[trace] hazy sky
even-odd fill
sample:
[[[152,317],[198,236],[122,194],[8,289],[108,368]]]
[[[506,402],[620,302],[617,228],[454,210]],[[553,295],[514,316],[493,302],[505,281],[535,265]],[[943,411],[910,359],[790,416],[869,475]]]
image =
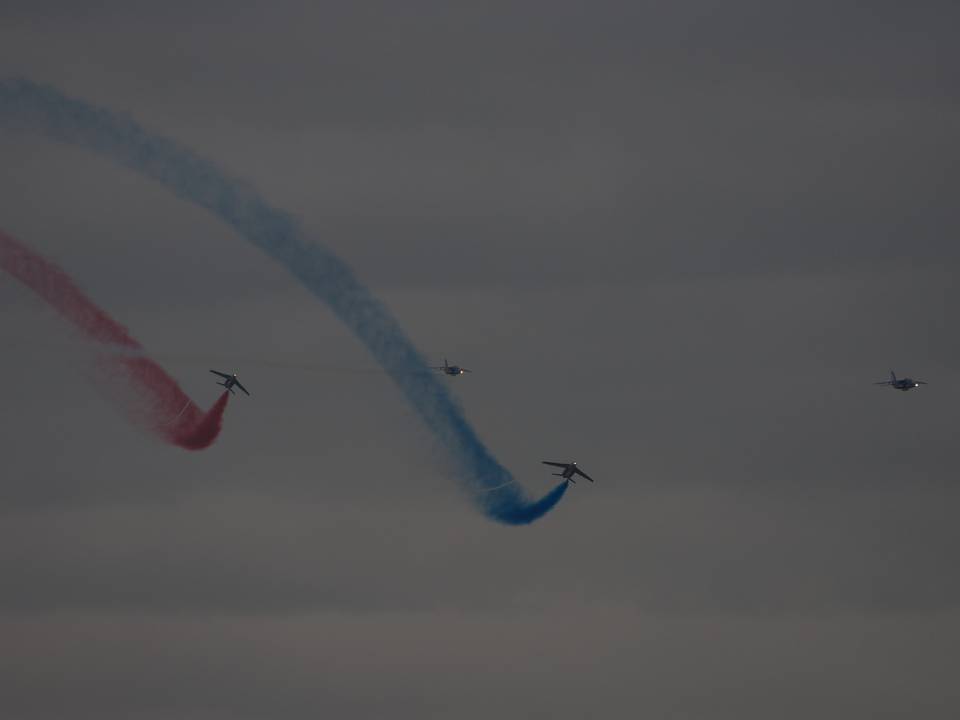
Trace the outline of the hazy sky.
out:
[[[257,10],[228,3],[44,3],[7,1],[0,12],[0,75],[23,75],[124,113],[208,156],[299,217],[314,236],[349,262],[432,359],[445,355],[476,372],[451,381],[479,435],[535,496],[553,486],[541,459],[577,459],[599,482],[574,486],[554,512],[528,528],[505,528],[480,516],[447,472],[446,457],[390,382],[324,305],[222,223],[150,182],[80,150],[0,132],[0,228],[56,261],[137,337],[201,405],[218,397],[208,367],[237,370],[255,396],[232,399],[218,444],[193,455],[141,434],[88,382],[88,350],[51,311],[6,276],[0,276],[3,400],[0,404],[0,704],[10,720],[308,718],[955,718],[960,712],[955,659],[960,630],[956,408],[960,399],[960,345],[952,321],[958,309],[960,66],[955,3],[752,2],[264,3]],[[870,386],[893,369],[931,382],[912,394]]]

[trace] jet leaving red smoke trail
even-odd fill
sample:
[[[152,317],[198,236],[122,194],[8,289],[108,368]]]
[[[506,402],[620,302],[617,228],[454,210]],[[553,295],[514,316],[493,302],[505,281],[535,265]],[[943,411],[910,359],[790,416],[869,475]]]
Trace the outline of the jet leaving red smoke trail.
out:
[[[131,419],[171,443],[185,449],[197,450],[209,447],[220,432],[229,394],[226,390],[206,413],[192,402],[175,381],[156,362],[142,354],[143,348],[124,328],[90,300],[63,270],[0,230],[0,268],[34,292],[90,339],[106,347],[107,352],[101,359],[101,368],[106,370],[109,380],[123,380],[134,395],[121,398],[124,408]]]

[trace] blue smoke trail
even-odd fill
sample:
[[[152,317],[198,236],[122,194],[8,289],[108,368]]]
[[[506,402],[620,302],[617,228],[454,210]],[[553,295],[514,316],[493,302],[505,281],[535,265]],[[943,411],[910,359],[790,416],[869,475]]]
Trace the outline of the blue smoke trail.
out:
[[[0,122],[6,129],[37,133],[57,141],[85,148],[161,183],[177,196],[212,212],[266,254],[280,263],[316,296],[325,302],[342,322],[355,333],[420,414],[424,422],[450,452],[473,499],[488,517],[507,524],[528,524],[548,512],[564,495],[568,483],[560,484],[537,501],[527,499],[506,469],[501,466],[478,438],[444,385],[426,369],[425,361],[385,307],[357,279],[346,264],[325,248],[306,239],[298,222],[289,214],[270,205],[247,185],[226,175],[215,165],[166,137],[153,135],[125,116],[66,96],[54,88],[23,79],[0,80]]]

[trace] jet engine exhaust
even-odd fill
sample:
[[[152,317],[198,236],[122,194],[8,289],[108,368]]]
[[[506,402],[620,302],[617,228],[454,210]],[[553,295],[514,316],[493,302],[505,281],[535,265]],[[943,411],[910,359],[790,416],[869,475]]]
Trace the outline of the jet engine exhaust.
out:
[[[566,481],[538,500],[530,500],[478,437],[444,384],[427,369],[428,364],[384,305],[356,278],[352,270],[337,256],[307,237],[295,217],[270,205],[248,185],[226,175],[216,165],[170,139],[148,132],[129,118],[67,96],[54,88],[23,79],[0,80],[0,124],[11,130],[38,133],[52,140],[84,148],[156,181],[181,198],[213,213],[247,240],[290,272],[303,286],[324,302],[367,348],[453,458],[456,471],[476,505],[490,518],[508,524],[530,524],[553,508],[567,490]]]
[[[121,405],[130,420],[169,443],[188,450],[199,450],[210,446],[219,434],[229,394],[225,391],[206,413],[196,405],[158,363],[143,354],[143,348],[127,331],[89,298],[62,269],[0,230],[0,268],[38,296],[100,349],[97,374],[111,398]]]

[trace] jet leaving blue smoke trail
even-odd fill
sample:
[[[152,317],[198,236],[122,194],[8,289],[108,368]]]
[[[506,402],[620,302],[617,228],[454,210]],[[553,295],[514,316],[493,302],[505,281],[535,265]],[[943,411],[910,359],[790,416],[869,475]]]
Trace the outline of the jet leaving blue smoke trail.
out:
[[[335,314],[357,335],[423,418],[424,422],[452,454],[474,500],[490,518],[509,524],[528,524],[546,513],[563,497],[568,484],[562,483],[536,502],[528,500],[512,478],[483,445],[439,379],[425,369],[426,363],[386,308],[357,279],[346,264],[325,248],[306,239],[297,221],[290,214],[272,207],[250,187],[225,175],[218,167],[170,139],[148,133],[131,119],[64,95],[54,88],[23,79],[0,80],[0,124],[10,129],[39,133],[51,139],[88,149],[157,181],[183,199],[210,210],[266,254],[280,263],[314,294],[328,304]]]

